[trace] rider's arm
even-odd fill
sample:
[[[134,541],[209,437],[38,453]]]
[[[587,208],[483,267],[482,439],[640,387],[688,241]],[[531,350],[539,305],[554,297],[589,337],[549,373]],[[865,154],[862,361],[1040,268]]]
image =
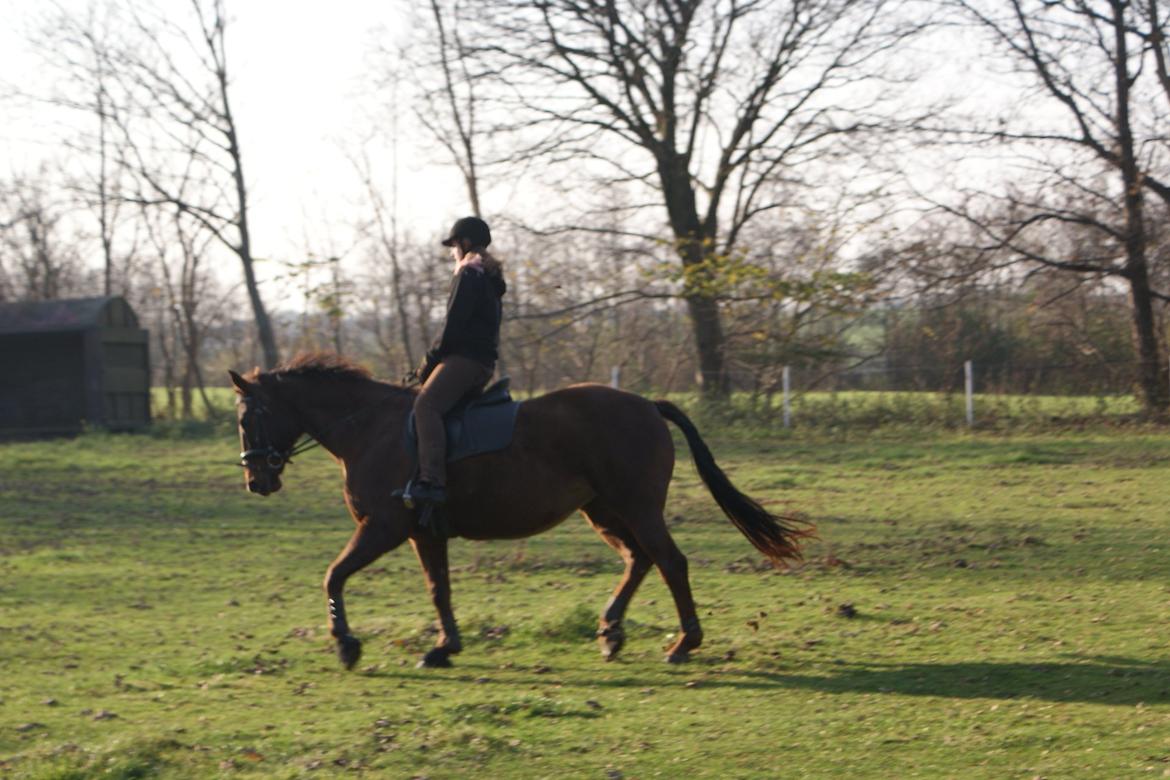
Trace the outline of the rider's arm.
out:
[[[446,319],[443,332],[427,356],[432,368],[455,348],[462,339],[463,333],[474,311],[476,299],[485,281],[481,272],[471,268],[464,268],[456,278],[455,284],[449,299]]]

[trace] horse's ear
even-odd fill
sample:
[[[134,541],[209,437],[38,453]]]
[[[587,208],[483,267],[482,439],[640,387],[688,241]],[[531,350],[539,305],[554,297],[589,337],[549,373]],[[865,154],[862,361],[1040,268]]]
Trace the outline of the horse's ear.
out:
[[[236,389],[237,393],[244,395],[250,394],[252,390],[252,385],[239,374],[233,370],[228,369],[228,372],[232,382]]]

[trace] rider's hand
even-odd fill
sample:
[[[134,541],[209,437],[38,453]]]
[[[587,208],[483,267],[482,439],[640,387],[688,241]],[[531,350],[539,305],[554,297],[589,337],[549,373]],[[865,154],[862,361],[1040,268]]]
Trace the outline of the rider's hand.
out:
[[[428,352],[414,373],[420,383],[425,383],[428,378],[438,364],[438,361],[432,351]]]

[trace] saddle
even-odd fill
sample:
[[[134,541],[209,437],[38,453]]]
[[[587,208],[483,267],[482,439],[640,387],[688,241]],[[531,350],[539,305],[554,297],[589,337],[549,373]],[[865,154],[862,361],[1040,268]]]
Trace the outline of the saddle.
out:
[[[520,403],[513,401],[509,391],[510,378],[503,377],[479,394],[469,396],[462,400],[444,417],[447,447],[447,461],[452,462],[476,455],[505,449],[511,442]],[[412,459],[417,456],[417,434],[413,410],[406,425],[405,448]]]

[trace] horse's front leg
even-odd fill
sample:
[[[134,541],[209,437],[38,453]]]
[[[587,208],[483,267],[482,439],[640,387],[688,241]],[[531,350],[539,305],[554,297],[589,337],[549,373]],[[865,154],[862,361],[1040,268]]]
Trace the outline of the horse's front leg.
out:
[[[371,563],[386,552],[398,546],[405,540],[407,532],[404,524],[396,524],[385,517],[369,517],[359,521],[359,525],[347,545],[329,567],[323,583],[327,599],[331,634],[335,639],[340,660],[347,669],[352,669],[361,656],[361,642],[350,632],[343,597],[345,582],[350,576]]]
[[[447,540],[434,537],[424,533],[411,537],[411,542],[422,567],[429,591],[438,616],[440,628],[436,644],[419,662],[418,667],[451,667],[449,656],[462,651],[462,644],[451,606],[451,599]]]

